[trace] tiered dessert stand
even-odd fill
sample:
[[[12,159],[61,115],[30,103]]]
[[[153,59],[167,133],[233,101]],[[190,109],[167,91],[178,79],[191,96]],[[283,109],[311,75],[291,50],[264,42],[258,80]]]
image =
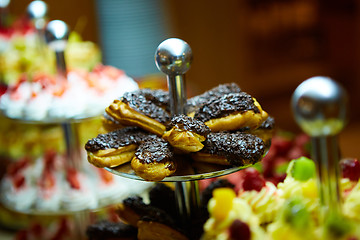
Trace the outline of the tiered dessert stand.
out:
[[[175,191],[176,203],[179,215],[182,219],[183,228],[191,232],[191,224],[192,220],[196,219],[199,213],[200,196],[199,191],[198,180],[216,177],[236,172],[252,165],[238,167],[226,166],[221,166],[213,164],[197,163],[191,163],[191,161],[181,161],[181,164],[178,168],[176,173],[163,179],[162,182],[175,182]],[[159,70],[167,74],[167,80],[170,98],[171,115],[186,114],[186,104],[187,100],[185,82],[185,73],[189,70],[193,57],[191,47],[184,41],[177,38],[169,38],[161,43],[158,47],[155,54],[155,61]],[[123,177],[144,181],[143,179],[136,175],[129,164],[125,164],[114,168],[105,168],[110,172]]]
[[[293,95],[292,104],[296,120],[305,133],[311,136],[312,140],[312,156],[317,165],[319,189],[322,206],[322,221],[332,214],[341,214],[341,200],[339,192],[339,151],[338,147],[337,136],[343,128],[345,124],[346,106],[346,94],[342,87],[332,80],[325,77],[315,77],[306,81],[297,88]],[[170,38],[161,43],[157,49],[155,55],[156,64],[159,70],[167,74],[171,111],[172,115],[186,113],[186,98],[185,73],[189,70],[192,59],[192,51],[189,45],[180,39]],[[199,206],[199,193],[198,180],[215,177],[232,173],[250,166],[237,167],[225,166],[196,165],[190,165],[184,166],[174,175],[164,178],[162,182],[175,182],[175,188],[176,202],[179,214],[182,218],[183,227],[188,231],[191,231],[191,220],[197,217]],[[137,176],[128,164],[113,168],[105,168],[110,172],[124,177],[139,180],[144,180]]]
[[[81,153],[81,149],[83,149],[79,141],[79,134],[78,123],[100,116],[102,112],[97,113],[94,115],[78,115],[80,116],[65,118],[67,117],[49,117],[39,120],[28,118],[26,116],[15,118],[8,116],[3,112],[6,117],[21,123],[43,125],[61,125],[64,138],[66,154],[65,166],[81,171],[83,167]],[[56,53],[56,64],[58,77],[58,81],[67,81],[67,75],[66,64],[64,54],[69,34],[69,30],[66,24],[63,21],[55,20],[48,23],[44,31],[39,31],[39,37],[42,36],[48,45]],[[21,211],[12,207],[11,205],[6,203],[6,201],[2,201],[7,208],[19,212],[32,215],[70,215],[74,217],[75,228],[77,239],[85,239],[85,230],[90,221],[89,216],[89,210],[97,210],[110,205],[108,201],[97,204],[96,209],[92,209],[87,206],[78,206],[80,209],[68,209],[63,208],[53,211],[36,208]],[[41,1],[35,1],[37,5],[33,8],[28,8],[29,16],[37,16],[37,21],[40,14],[36,11],[43,7],[41,3],[46,4]]]

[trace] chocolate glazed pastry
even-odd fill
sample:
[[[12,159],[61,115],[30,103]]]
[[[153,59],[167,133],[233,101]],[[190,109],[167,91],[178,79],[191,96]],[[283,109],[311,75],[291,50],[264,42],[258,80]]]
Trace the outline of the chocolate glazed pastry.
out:
[[[90,225],[87,227],[86,234],[89,240],[136,240],[138,231],[136,227],[122,223],[123,222],[118,222],[100,221],[100,222]]]
[[[120,100],[116,100],[109,106],[105,109],[107,113],[122,124],[127,125],[140,127],[152,133],[162,136],[162,135],[166,129],[165,124],[170,121],[170,115],[168,111],[168,98],[165,96],[168,96],[164,91],[160,90],[155,90],[144,89],[131,92],[126,92]]]
[[[138,240],[152,240],[156,239],[169,240],[188,240],[188,237],[183,233],[177,229],[173,226],[169,225],[169,223],[160,221],[158,219],[145,216],[145,217],[141,219],[138,223]]]
[[[207,134],[209,134],[210,130],[203,122],[196,120],[192,119],[192,118],[185,115],[178,115],[173,117],[167,127],[168,129],[162,137],[166,140],[175,148],[186,153],[187,152],[196,152],[201,150],[205,146],[201,143],[206,139]]]
[[[102,126],[102,132],[111,132],[120,129],[125,127],[117,121],[112,117],[105,112],[101,118]]]
[[[255,129],[259,127],[264,120],[269,116],[261,107],[259,103],[255,99],[245,92],[239,93],[233,93],[227,94],[219,98],[214,99],[201,107],[195,112],[194,119],[205,122],[206,125],[210,128],[212,132],[227,131],[248,127],[251,129]]]
[[[250,130],[249,128],[238,129],[240,130],[234,132],[243,132],[252,134],[260,138],[264,141],[266,147],[270,147],[271,143],[271,140],[274,133],[275,127],[275,121],[273,117],[269,116],[257,129]]]
[[[137,223],[140,219],[142,217],[146,215],[152,215],[156,213],[158,209],[150,207],[150,206],[144,203],[142,198],[138,196],[132,196],[134,197],[129,197],[123,200],[123,202],[117,206],[116,211],[121,220],[135,227],[137,227]],[[164,214],[160,211],[159,210],[157,214]]]
[[[246,165],[253,164],[261,160],[265,150],[265,145],[263,141],[258,137],[254,135],[246,133],[210,133],[204,143],[204,148],[199,152],[193,154],[192,156],[195,161],[199,161],[224,165],[242,166]]]
[[[167,185],[163,183],[156,183],[154,187],[153,186],[149,192],[150,205],[155,207],[161,209],[169,214],[174,219],[180,219],[178,215],[177,207],[176,204],[175,193],[173,189]]]
[[[191,98],[187,100],[187,111],[189,116],[193,116],[195,111],[203,105],[209,102],[226,94],[233,93],[237,93],[241,92],[241,90],[239,86],[235,83],[228,83],[226,84],[222,84],[207,91],[200,95]]]
[[[89,140],[85,145],[85,150],[87,151],[88,161],[95,166],[100,168],[107,167],[114,167],[130,161],[134,157],[136,149],[141,142],[145,139],[151,135],[147,133],[136,127],[127,127],[108,133],[104,134],[100,134],[95,138]]]
[[[138,227],[138,239],[144,239],[142,240],[151,239],[188,239],[177,226],[177,225],[173,218],[166,212],[161,209],[155,207],[144,203],[142,198],[138,196],[126,198],[121,204],[119,204],[116,211],[120,218],[131,225]]]
[[[173,153],[171,145],[168,142],[161,138],[151,138],[143,142],[138,148],[133,159],[131,161],[131,166],[135,173],[142,178],[147,181],[160,181],[166,177],[174,173],[176,169],[176,165],[173,159]]]

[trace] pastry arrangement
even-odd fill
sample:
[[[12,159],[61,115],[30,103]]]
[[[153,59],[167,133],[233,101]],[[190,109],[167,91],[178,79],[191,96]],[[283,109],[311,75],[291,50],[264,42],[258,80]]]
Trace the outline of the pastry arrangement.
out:
[[[170,113],[169,98],[168,92],[160,90],[141,89],[126,93],[119,99],[114,100],[105,110],[106,112],[103,119],[104,129],[111,130],[90,140],[85,145],[89,162],[95,166],[113,168],[123,164],[130,163],[132,168],[136,175],[147,181],[160,181],[178,171],[177,166],[182,166],[184,162],[199,162],[227,166],[246,166],[251,165],[261,160],[270,142],[274,125],[274,121],[261,107],[255,98],[244,92],[234,83],[220,85],[198,96],[188,99],[187,104],[187,115],[179,114],[172,117]]]
[[[25,18],[20,21],[22,28],[11,26],[4,32],[0,31],[0,41],[4,41],[4,51],[0,58],[2,87],[0,94],[0,110],[7,124],[2,126],[4,137],[0,142],[6,142],[0,149],[10,162],[4,170],[4,175],[1,182],[1,202],[8,210],[30,215],[43,215],[62,216],[66,214],[74,215],[87,210],[96,210],[118,202],[130,194],[142,192],[152,183],[137,183],[114,176],[106,171],[87,164],[83,148],[78,147],[84,143],[79,137],[88,133],[92,135],[99,132],[99,118],[105,108],[117,97],[121,96],[124,92],[139,89],[138,84],[121,69],[100,64],[101,56],[98,48],[94,43],[82,41],[81,37],[75,32],[69,33],[65,31],[60,46],[53,43],[59,43],[59,39],[53,39],[46,44],[43,35],[54,33],[50,30],[57,31],[67,25],[60,20],[50,21],[46,20],[42,29],[37,29],[32,19]],[[51,29],[50,25],[55,22],[61,24]],[[44,1],[31,2],[44,5]],[[63,47],[54,49],[53,45]]]
[[[330,219],[324,223],[319,222],[320,212],[320,200],[316,181],[316,168],[314,162],[310,159],[301,155],[309,156],[305,146],[309,144],[309,138],[301,135],[292,138],[288,135],[276,135],[268,154],[260,164],[232,174],[220,177],[207,179],[200,181],[200,197],[201,201],[200,212],[196,219],[191,219],[192,231],[183,228],[175,205],[175,194],[173,185],[166,183],[157,183],[150,190],[147,196],[134,195],[123,200],[116,208],[117,219],[110,221],[99,221],[88,226],[87,235],[90,240],[105,239],[154,239],[161,237],[165,239],[244,239],[248,240],[261,239],[277,240],[284,239],[325,239],[336,239],[353,240],[360,239],[360,233],[357,227],[360,223],[359,212],[359,190],[360,164],[358,160],[353,158],[345,158],[340,161],[341,176],[340,181],[340,187],[343,200],[343,216]],[[282,179],[273,178],[282,172]],[[299,156],[295,159],[289,159],[290,156]]]

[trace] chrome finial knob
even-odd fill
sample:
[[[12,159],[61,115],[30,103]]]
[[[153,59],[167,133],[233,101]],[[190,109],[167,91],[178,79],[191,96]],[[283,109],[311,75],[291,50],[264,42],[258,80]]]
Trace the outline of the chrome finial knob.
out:
[[[66,79],[67,75],[67,71],[66,66],[64,53],[69,35],[69,29],[66,23],[60,20],[53,20],[47,24],[45,31],[45,39],[51,49],[55,51],[56,57],[56,62],[58,75]]]
[[[27,9],[27,13],[30,19],[32,19],[34,22],[35,28],[38,30],[45,28],[47,15],[48,9],[47,5],[44,1],[38,0],[35,1],[33,1],[28,5]]]
[[[192,55],[192,51],[189,45],[184,41],[180,39],[176,38],[170,38],[160,43],[155,53],[155,62],[158,69],[167,75],[167,79],[169,91],[171,113],[173,116],[179,114],[186,114],[186,103],[187,99],[186,95],[185,78],[185,74],[190,68],[193,56]]]
[[[317,76],[309,79],[300,84],[296,89],[292,97],[292,107],[296,121],[305,133],[311,136],[312,150],[312,158],[315,162],[317,166],[317,172],[319,187],[319,191],[320,201],[322,206],[321,210],[321,221],[326,221],[328,214],[339,214],[341,211],[341,195],[339,185],[339,163],[340,157],[339,146],[337,136],[345,126],[346,119],[347,95],[344,89],[335,81],[327,77]]]
[[[295,119],[304,132],[311,136],[317,137],[318,136],[329,136],[338,134],[345,126],[347,113],[346,109],[347,105],[347,95],[344,89],[336,82],[330,78],[321,76],[317,76],[306,80],[297,87],[292,97],[292,108],[294,113]]]
[[[3,8],[7,8],[10,3],[10,0],[0,0],[0,9]]]
[[[49,45],[49,47],[53,49],[55,51],[64,51],[66,46],[67,41],[69,36],[69,29],[66,23],[60,20],[53,20],[47,24],[45,31],[45,37],[46,41]]]
[[[169,38],[161,43],[158,47],[155,54],[155,60],[157,68],[161,71],[168,75],[181,75],[186,73],[190,68],[191,63],[193,58],[192,51],[189,45],[184,41],[180,39],[176,38]]]

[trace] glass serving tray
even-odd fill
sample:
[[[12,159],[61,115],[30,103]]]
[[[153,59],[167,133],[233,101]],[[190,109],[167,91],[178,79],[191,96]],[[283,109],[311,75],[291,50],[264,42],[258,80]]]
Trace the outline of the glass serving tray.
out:
[[[200,180],[217,177],[224,175],[230,174],[249,167],[254,166],[252,164],[241,166],[236,167],[228,165],[221,165],[209,163],[201,162],[197,162],[192,160],[184,159],[180,165],[178,160],[178,166],[176,171],[174,174],[163,179],[161,182],[174,182],[193,181]],[[106,167],[105,169],[113,174],[118,175],[123,177],[138,180],[147,181],[135,174],[134,170],[132,168],[130,163],[128,163],[112,168]]]
[[[13,117],[8,115],[3,111],[0,108],[0,115],[6,118],[23,123],[34,124],[58,124],[74,122],[79,122],[88,120],[101,116],[102,112],[97,113],[93,115],[81,115],[68,118],[63,117],[59,118],[53,117],[48,117],[41,119],[37,119],[29,118],[25,116],[17,117]]]

